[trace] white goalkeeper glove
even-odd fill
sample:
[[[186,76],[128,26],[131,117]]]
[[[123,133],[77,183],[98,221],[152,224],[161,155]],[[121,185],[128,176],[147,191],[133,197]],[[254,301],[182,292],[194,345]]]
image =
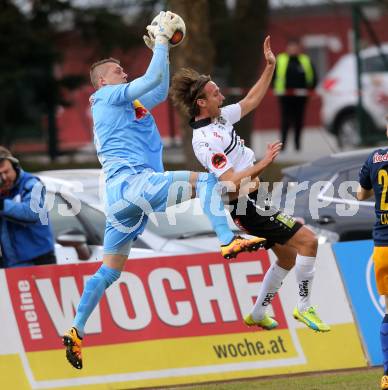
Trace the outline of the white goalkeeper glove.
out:
[[[148,32],[148,35],[144,35],[143,38],[144,41],[146,45],[149,49],[153,51],[154,49],[155,43],[155,39],[152,38],[150,34],[150,32]],[[152,26],[147,26],[147,31],[148,29],[148,27],[154,27]]]
[[[150,26],[146,26],[150,37],[155,36],[155,43],[167,44],[179,26],[179,19],[176,14],[169,11],[165,12],[161,11],[159,15],[154,19]],[[154,24],[156,21],[156,25]]]

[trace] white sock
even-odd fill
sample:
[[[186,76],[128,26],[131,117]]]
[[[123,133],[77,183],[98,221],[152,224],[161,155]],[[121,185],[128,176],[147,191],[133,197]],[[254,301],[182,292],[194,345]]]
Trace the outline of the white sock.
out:
[[[314,277],[315,271],[315,257],[303,256],[298,254],[296,258],[295,266],[296,280],[298,285],[299,293],[299,300],[297,304],[298,310],[301,312],[306,311],[311,305],[310,300],[312,288],[312,282]]]
[[[275,262],[268,270],[264,277],[259,294],[257,298],[254,306],[251,313],[253,320],[257,321],[262,320],[264,316],[266,311],[272,300],[281,286],[284,279],[287,275],[289,271],[279,267]]]

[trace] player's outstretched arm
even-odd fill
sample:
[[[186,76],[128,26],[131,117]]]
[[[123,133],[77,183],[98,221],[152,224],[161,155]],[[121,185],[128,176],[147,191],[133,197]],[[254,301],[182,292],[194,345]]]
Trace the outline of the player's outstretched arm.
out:
[[[250,90],[246,96],[239,103],[241,107],[241,117],[245,116],[259,105],[266,93],[269,86],[270,86],[274,71],[275,70],[276,58],[271,49],[270,42],[270,36],[267,36],[264,42],[263,46],[264,56],[266,60],[266,66],[260,78]]]

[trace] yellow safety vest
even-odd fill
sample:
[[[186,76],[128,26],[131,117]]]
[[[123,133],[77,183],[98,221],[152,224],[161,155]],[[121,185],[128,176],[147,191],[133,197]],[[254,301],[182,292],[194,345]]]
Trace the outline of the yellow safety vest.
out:
[[[286,74],[290,56],[286,53],[282,53],[277,56],[276,67],[276,72],[274,86],[274,90],[277,95],[281,95],[285,93],[286,79]],[[297,57],[304,70],[306,81],[308,86],[312,86],[314,81],[314,73],[312,65],[309,57],[305,54],[301,54],[297,56]]]

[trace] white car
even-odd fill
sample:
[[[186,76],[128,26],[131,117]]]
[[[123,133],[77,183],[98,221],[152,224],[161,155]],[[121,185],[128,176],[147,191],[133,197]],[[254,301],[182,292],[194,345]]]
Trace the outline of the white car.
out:
[[[103,240],[105,224],[105,219],[103,202],[104,182],[102,171],[98,169],[81,169],[77,170],[57,170],[40,172],[36,174],[45,184],[47,192],[46,197],[46,202],[55,237],[57,262],[61,264],[73,263],[83,261],[101,261],[103,254]],[[196,199],[177,206],[169,207],[166,213],[154,213],[150,218],[145,230],[134,243],[129,258],[138,258],[218,251],[219,243],[206,216],[202,212],[198,200]]]
[[[358,129],[357,114],[358,97],[357,88],[356,56],[352,54],[347,54],[341,57],[318,87],[318,92],[322,98],[321,118],[324,125],[328,130],[337,136],[339,146],[352,148],[361,144],[361,141],[369,141],[385,139],[385,117],[388,113],[388,44],[381,45],[381,51],[376,47],[371,47],[360,52],[362,75],[361,79],[363,92],[362,97],[365,116],[362,140]],[[367,138],[363,135],[367,133]]]
[[[36,175],[46,184],[46,203],[53,228],[56,242],[55,248],[58,264],[64,264],[75,263],[85,261],[101,261],[103,254],[103,240],[105,224],[105,217],[103,208],[104,181],[102,171],[98,169],[80,169],[76,170],[57,170],[40,172]],[[219,242],[200,206],[198,198],[175,206],[170,206],[165,213],[151,213],[146,229],[137,239],[134,243],[129,258],[140,258],[210,252],[219,251]],[[318,234],[320,242],[327,242],[332,240],[332,234],[321,229]],[[229,217],[230,226],[238,232],[237,228]]]

